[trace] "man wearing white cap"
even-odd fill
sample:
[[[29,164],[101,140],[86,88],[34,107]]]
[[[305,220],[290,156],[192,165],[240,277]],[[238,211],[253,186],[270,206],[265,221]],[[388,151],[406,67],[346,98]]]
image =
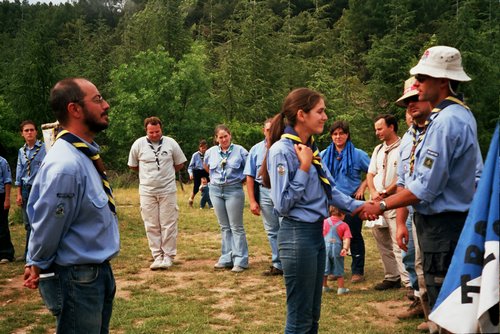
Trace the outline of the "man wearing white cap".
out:
[[[428,101],[433,109],[420,133],[415,132],[408,164],[408,175],[405,181],[405,188],[395,194],[380,201],[375,201],[370,205],[366,205],[361,215],[366,217],[379,215],[386,210],[412,205],[415,210],[415,224],[424,264],[424,273],[430,307],[434,306],[466,218],[475,191],[476,175],[483,167],[477,137],[477,125],[472,113],[455,92],[459,82],[471,80],[462,67],[460,53],[457,49],[445,46],[437,46],[427,49],[416,66],[410,70],[410,74],[415,75],[419,101]],[[400,238],[409,239],[403,233]]]

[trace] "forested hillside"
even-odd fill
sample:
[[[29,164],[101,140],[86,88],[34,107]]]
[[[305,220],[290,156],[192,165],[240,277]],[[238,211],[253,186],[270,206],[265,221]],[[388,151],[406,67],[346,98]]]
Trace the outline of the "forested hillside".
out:
[[[152,0],[81,0],[59,6],[4,0],[0,4],[0,140],[12,168],[19,147],[23,144],[17,127],[22,120],[33,119],[39,124],[55,121],[47,102],[50,88],[62,77],[83,76],[94,82],[111,105],[111,127],[97,139],[104,149],[103,157],[111,169],[125,170],[129,149],[134,139],[143,134],[142,119],[155,114],[164,120],[164,133],[175,138],[188,156],[195,151],[200,138],[211,138],[215,124],[227,123],[233,132],[233,139],[248,149],[261,138],[260,128],[262,121],[278,112],[283,98],[290,89],[304,85],[325,94],[330,121],[344,119],[350,121],[353,140],[356,145],[370,152],[376,143],[371,120],[377,113],[393,113],[403,119],[404,111],[392,104],[401,94],[403,82],[409,75],[409,70],[427,47],[442,44],[458,48],[462,53],[465,70],[474,80],[459,87],[477,119],[482,150],[486,151],[499,115],[499,26],[500,4],[498,0]],[[328,136],[322,136],[320,146],[326,146]]]

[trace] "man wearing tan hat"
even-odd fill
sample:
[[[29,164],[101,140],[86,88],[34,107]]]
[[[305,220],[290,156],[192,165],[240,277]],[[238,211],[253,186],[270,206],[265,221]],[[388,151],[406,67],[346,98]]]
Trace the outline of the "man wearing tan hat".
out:
[[[421,131],[412,135],[412,144],[408,164],[408,175],[405,181],[405,188],[393,195],[364,207],[361,217],[374,217],[387,210],[413,205],[415,212],[415,223],[424,265],[424,273],[430,308],[434,306],[466,218],[475,191],[476,175],[483,167],[477,137],[477,126],[473,114],[456,93],[459,82],[469,81],[470,77],[463,71],[460,52],[455,48],[444,46],[437,46],[427,49],[416,66],[410,70],[410,74],[415,75],[419,101],[428,101],[433,108]],[[400,238],[408,239],[407,234],[401,233]]]
[[[397,228],[396,237],[399,247],[406,252],[414,254],[408,258],[413,261],[414,270],[418,284],[415,284],[410,274],[410,279],[415,290],[415,299],[408,309],[396,314],[400,320],[418,317],[424,315],[426,320],[417,327],[418,330],[434,333],[438,331],[437,325],[428,321],[428,317],[430,310],[424,277],[422,259],[420,248],[418,242],[418,238],[414,224],[414,212],[412,206],[396,208],[396,218]],[[413,145],[413,138],[420,135],[431,112],[431,107],[429,101],[419,101],[415,76],[405,80],[403,95],[396,101],[396,105],[406,108],[406,114],[411,120],[409,128],[402,138],[399,153],[398,169],[397,192],[403,191],[407,177],[409,182],[409,163],[411,152]],[[403,256],[403,261],[406,266],[405,256]],[[410,268],[406,269],[410,272]]]

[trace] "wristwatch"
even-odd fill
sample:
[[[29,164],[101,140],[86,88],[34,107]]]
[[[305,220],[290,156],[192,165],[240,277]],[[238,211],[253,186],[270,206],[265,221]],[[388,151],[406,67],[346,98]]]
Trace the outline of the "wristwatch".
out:
[[[385,211],[387,208],[386,202],[383,200],[379,202],[379,206],[381,211]]]

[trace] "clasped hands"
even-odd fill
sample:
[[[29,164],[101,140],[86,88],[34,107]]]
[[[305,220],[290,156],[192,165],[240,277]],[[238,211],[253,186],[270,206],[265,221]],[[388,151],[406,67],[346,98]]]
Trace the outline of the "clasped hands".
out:
[[[380,208],[380,202],[371,200],[369,201],[365,201],[364,204],[359,207],[354,211],[351,213],[354,215],[358,215],[361,219],[366,220],[374,220],[378,218],[383,212]]]

